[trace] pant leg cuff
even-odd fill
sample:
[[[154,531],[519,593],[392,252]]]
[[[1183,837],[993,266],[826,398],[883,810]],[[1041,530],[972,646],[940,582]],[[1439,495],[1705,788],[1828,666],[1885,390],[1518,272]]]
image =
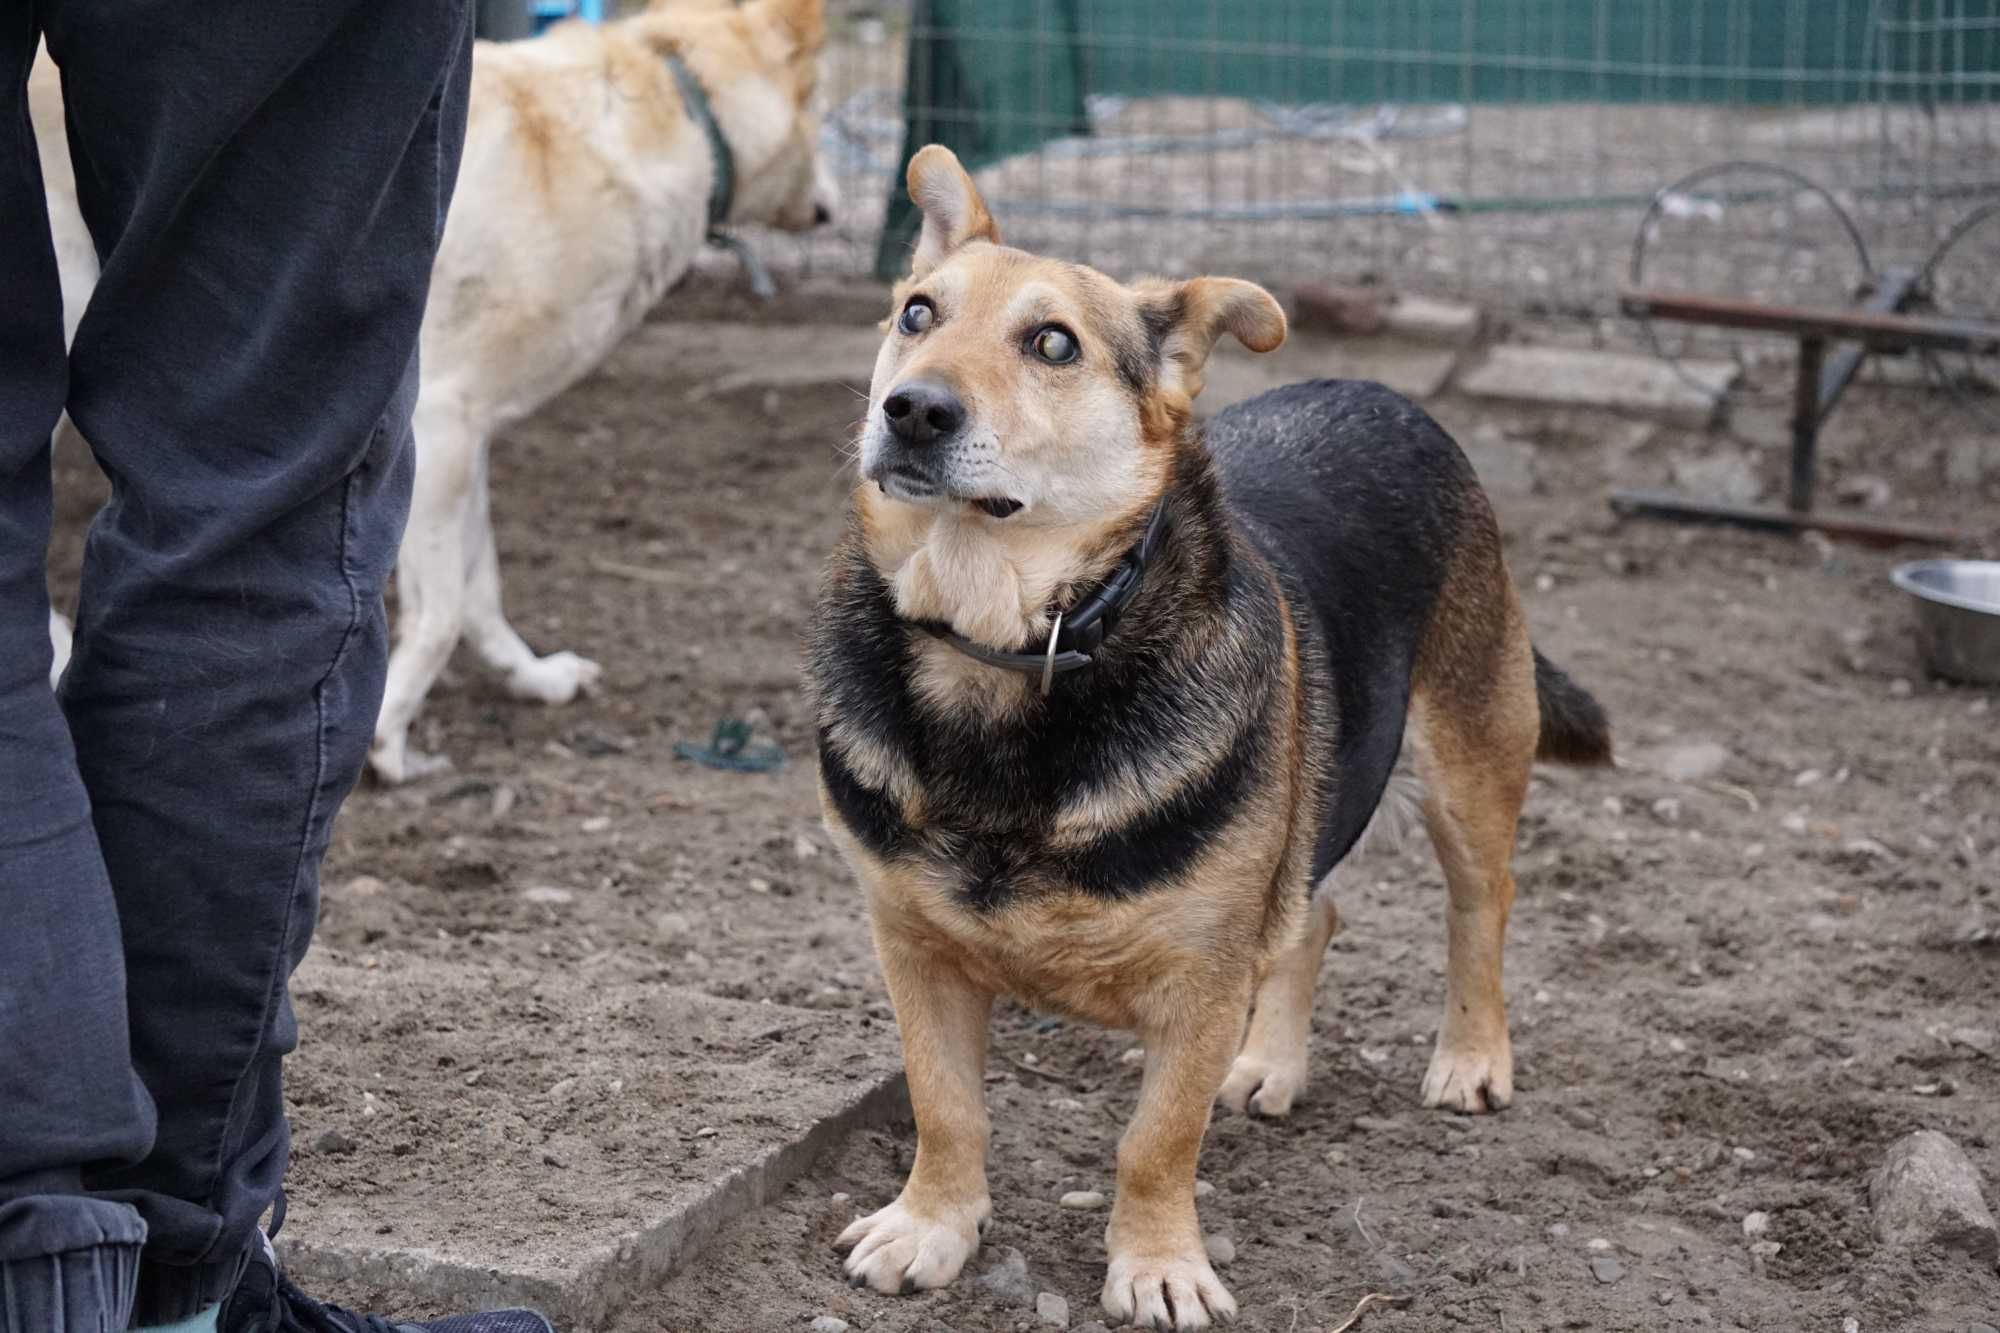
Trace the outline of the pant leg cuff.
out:
[[[195,1265],[174,1265],[148,1261],[139,1266],[132,1323],[134,1327],[171,1324],[185,1320],[221,1303],[233,1291],[241,1277],[250,1253],[247,1249],[228,1261]]]
[[[106,1243],[0,1263],[0,1333],[120,1333],[128,1327],[133,1309],[142,1245],[135,1243]]]

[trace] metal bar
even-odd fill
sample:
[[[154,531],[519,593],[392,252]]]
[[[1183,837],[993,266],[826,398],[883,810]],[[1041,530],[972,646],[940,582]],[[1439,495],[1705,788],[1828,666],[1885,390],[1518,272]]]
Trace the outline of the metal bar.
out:
[[[1827,344],[1823,337],[1801,337],[1796,375],[1790,470],[1789,505],[1793,511],[1803,514],[1812,509],[1819,414],[1819,394]]]
[[[1721,523],[1759,531],[1790,534],[1809,530],[1871,546],[1884,547],[1910,543],[1949,547],[1966,541],[1965,534],[1951,529],[1790,510],[1697,501],[1666,490],[1617,489],[1608,496],[1612,509],[1621,516]]]
[[[1971,321],[1909,317],[1900,314],[1801,308],[1704,295],[1627,289],[1621,293],[1620,304],[1625,313],[1636,317],[1864,343],[1872,350],[1938,349],[1985,354],[2000,353],[2000,326]]]
[[[1865,359],[1868,349],[1860,344],[1850,343],[1842,346],[1826,365],[1818,384],[1818,412],[1822,421],[1829,415]],[[1865,313],[1888,313],[1900,311],[1914,293],[1919,275],[1915,270],[1898,268],[1884,273],[1875,291],[1858,310]]]

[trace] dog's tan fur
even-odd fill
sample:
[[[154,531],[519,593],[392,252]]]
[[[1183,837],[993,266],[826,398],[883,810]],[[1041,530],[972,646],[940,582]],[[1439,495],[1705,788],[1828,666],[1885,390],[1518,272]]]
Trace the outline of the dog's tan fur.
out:
[[[913,159],[908,186],[926,221],[896,307],[930,304],[918,326],[886,323],[864,434],[849,536],[834,556],[810,638],[827,825],[861,881],[902,1036],[919,1141],[915,1164],[899,1198],[844,1231],[848,1274],[885,1292],[946,1284],[973,1254],[991,1210],[984,1165],[990,1130],[983,1099],[987,1014],[1001,993],[1068,1016],[1138,1032],[1147,1053],[1139,1104],[1119,1146],[1103,1307],[1114,1320],[1194,1330],[1235,1312],[1204,1251],[1192,1195],[1197,1157],[1213,1102],[1283,1116],[1305,1085],[1314,982],[1338,918],[1327,884],[1310,896],[1334,728],[1324,643],[1303,638],[1286,583],[1256,545],[1216,530],[1207,458],[1189,420],[1210,347],[1225,332],[1262,351],[1283,339],[1283,314],[1262,289],[1226,278],[1124,286],[1088,269],[1003,248],[992,216],[954,157],[932,146]],[[1501,970],[1516,823],[1536,752],[1587,763],[1608,756],[1608,731],[1594,702],[1534,655],[1486,500],[1446,440],[1451,546],[1410,667],[1402,754],[1448,883],[1446,1006],[1422,1095],[1425,1105],[1473,1113],[1502,1108],[1513,1094]],[[971,642],[1006,652],[1050,634],[1054,613],[1129,550],[1163,495],[1181,506],[1175,543],[1148,577],[1185,590],[1155,599],[1142,630],[1153,680],[1173,683],[1170,742],[1093,754],[1088,774],[1059,771],[1036,806],[969,810],[950,763],[978,765],[976,749],[945,760],[912,745],[978,746],[1053,725],[1035,681],[883,620],[941,622]],[[1136,892],[1072,868],[1224,769],[1248,726],[1262,739],[1219,832]],[[945,462],[918,466],[884,421],[884,400],[913,384],[944,385],[961,405]],[[1086,353],[1054,373],[1028,351],[1050,322],[1074,331]],[[1390,820],[1408,783],[1392,778],[1374,818]],[[905,694],[879,688],[882,670],[900,671]],[[1006,786],[1020,770],[1002,767],[977,780]],[[1271,646],[1236,616],[1271,626]],[[982,846],[1016,839],[996,863]]]

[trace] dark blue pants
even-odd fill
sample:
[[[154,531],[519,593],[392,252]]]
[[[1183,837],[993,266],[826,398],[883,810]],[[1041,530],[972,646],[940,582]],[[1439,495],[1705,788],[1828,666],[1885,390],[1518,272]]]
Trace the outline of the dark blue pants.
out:
[[[361,770],[380,699],[387,649],[381,594],[408,510],[417,333],[461,146],[471,63],[467,0],[0,0],[0,1333],[100,1330],[184,1318],[227,1294],[288,1163],[279,1067],[297,1039],[286,987],[311,935],[330,821]],[[23,86],[41,34],[61,69],[79,198],[104,267],[66,356],[57,277]],[[74,657],[58,698],[49,691],[45,560],[50,521],[50,435],[65,407],[113,485],[87,539]]]

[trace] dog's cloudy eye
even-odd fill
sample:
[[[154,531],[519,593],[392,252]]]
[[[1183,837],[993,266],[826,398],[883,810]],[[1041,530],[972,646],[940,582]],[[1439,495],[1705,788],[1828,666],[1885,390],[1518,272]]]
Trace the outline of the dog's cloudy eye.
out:
[[[1036,355],[1049,364],[1064,364],[1076,359],[1079,349],[1075,339],[1070,333],[1060,327],[1048,326],[1040,330],[1033,336],[1032,346]]]
[[[932,326],[935,318],[935,309],[928,300],[920,297],[912,299],[904,309],[898,321],[898,327],[905,334],[920,334]]]

